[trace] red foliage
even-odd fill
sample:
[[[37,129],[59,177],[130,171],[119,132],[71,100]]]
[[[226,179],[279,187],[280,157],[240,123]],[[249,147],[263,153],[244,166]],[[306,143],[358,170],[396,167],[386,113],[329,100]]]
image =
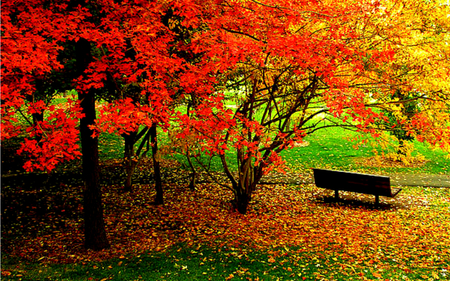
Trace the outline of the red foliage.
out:
[[[313,97],[326,104],[327,110],[335,117],[358,126],[359,130],[377,135],[373,125],[386,118],[366,104],[378,94],[366,89],[378,86],[405,85],[399,78],[386,71],[379,71],[388,63],[397,58],[393,45],[377,43],[377,48],[372,46],[363,26],[374,27],[373,13],[385,13],[379,2],[372,3],[297,1],[223,1],[219,0],[123,1],[100,0],[90,7],[73,6],[70,1],[56,4],[41,0],[21,0],[5,3],[2,8],[2,138],[9,138],[23,134],[28,139],[22,148],[43,161],[41,167],[37,162],[28,168],[52,169],[56,162],[49,160],[58,149],[40,149],[29,139],[44,130],[34,123],[31,130],[24,130],[18,124],[17,113],[24,107],[36,108],[35,79],[44,79],[49,73],[61,71],[64,64],[58,56],[69,50],[70,43],[83,38],[91,42],[94,59],[87,68],[73,83],[80,94],[94,88],[106,93],[108,102],[102,109],[95,129],[122,134],[143,125],[148,126],[156,122],[166,129],[174,121],[200,132],[209,152],[222,154],[225,149],[242,148],[266,166],[277,156],[259,156],[261,146],[271,147],[263,122],[225,108],[220,93],[227,88],[227,82],[243,79],[252,85],[254,102],[259,100],[258,106],[268,102],[263,95],[280,95],[272,99],[278,101],[288,91],[303,97],[306,102],[304,107],[289,110],[306,112]],[[41,138],[39,146],[57,147],[56,140],[61,141],[60,150],[74,142],[75,134],[69,133],[49,138]],[[275,139],[281,143],[275,147],[285,148],[292,145],[294,136],[305,135],[306,131],[300,134],[281,132]],[[175,105],[188,99],[197,101],[189,115],[175,112]],[[45,130],[55,131],[65,119],[72,119],[76,112],[66,113],[70,116],[57,115],[62,120],[44,123]],[[139,102],[130,102],[128,91],[135,91],[131,95],[139,95]],[[39,104],[39,109],[27,110],[29,114],[37,110],[47,110],[47,105]],[[61,154],[58,161],[72,158]],[[295,124],[301,132],[303,124]],[[133,85],[140,90],[129,90]],[[425,127],[412,125],[417,130]],[[434,136],[430,141],[439,142]]]
[[[18,151],[19,154],[26,154],[28,159],[23,168],[28,171],[39,170],[52,170],[60,163],[67,160],[72,160],[81,155],[77,142],[79,141],[79,132],[77,128],[78,121],[83,115],[79,106],[78,102],[73,102],[69,100],[69,106],[65,109],[60,108],[56,109],[54,105],[46,109],[49,115],[44,121],[37,123],[35,127],[28,128],[27,132],[31,139],[25,138],[20,149]],[[39,141],[32,138],[38,137]]]

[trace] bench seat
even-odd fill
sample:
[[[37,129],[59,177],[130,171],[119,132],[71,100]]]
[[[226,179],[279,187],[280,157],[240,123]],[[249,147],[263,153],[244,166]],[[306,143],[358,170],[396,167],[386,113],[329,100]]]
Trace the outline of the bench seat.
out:
[[[316,186],[327,189],[335,190],[335,196],[337,200],[339,197],[338,191],[340,190],[375,195],[377,205],[379,202],[379,196],[394,197],[402,190],[398,188],[392,188],[390,185],[390,178],[385,176],[381,176],[368,174],[321,169],[313,169],[315,182]]]

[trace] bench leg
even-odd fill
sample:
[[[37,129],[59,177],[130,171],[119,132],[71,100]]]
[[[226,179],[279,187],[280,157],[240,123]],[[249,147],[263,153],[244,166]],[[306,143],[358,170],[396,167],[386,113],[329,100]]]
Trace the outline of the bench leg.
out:
[[[339,200],[339,190],[335,190],[335,199],[336,201]]]
[[[379,204],[379,195],[375,195],[376,199],[375,197],[376,201],[375,202],[377,207]]]

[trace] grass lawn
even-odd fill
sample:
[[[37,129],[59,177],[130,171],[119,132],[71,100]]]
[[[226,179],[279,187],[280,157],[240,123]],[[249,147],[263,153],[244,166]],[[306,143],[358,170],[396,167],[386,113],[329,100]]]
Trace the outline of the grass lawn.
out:
[[[373,196],[341,192],[342,201],[334,202],[332,191],[322,190],[310,184],[294,185],[261,185],[255,193],[247,215],[243,216],[231,210],[232,193],[211,183],[200,184],[196,191],[188,190],[186,182],[169,168],[165,168],[165,205],[152,206],[154,192],[150,177],[145,181],[139,181],[132,193],[121,193],[120,177],[121,169],[115,159],[122,156],[121,139],[105,135],[100,141],[103,163],[103,188],[106,225],[112,248],[98,252],[86,251],[83,246],[82,198],[80,176],[75,163],[51,175],[23,173],[20,169],[10,169],[2,174],[2,280],[446,280],[450,279],[450,190],[446,188],[406,187],[395,199],[382,198],[380,206],[375,208]],[[309,146],[294,148],[284,154],[292,173],[302,173],[313,167],[319,167],[363,171],[449,173],[450,161],[437,151],[431,151],[421,144],[416,147],[428,160],[423,166],[406,168],[366,167],[353,160],[373,156],[371,146],[367,145],[355,150],[343,138],[352,136],[340,130],[333,130],[308,137]],[[151,176],[151,170],[143,166],[138,176]],[[8,161],[13,158],[2,157],[3,166]]]
[[[305,147],[297,147],[284,152],[283,155],[289,166],[296,170],[315,168],[325,168],[352,171],[368,172],[375,173],[418,173],[441,174],[450,174],[450,159],[445,152],[438,150],[433,150],[426,144],[418,142],[414,142],[415,150],[413,156],[419,154],[423,155],[425,159],[421,164],[406,166],[401,164],[385,165],[369,165],[367,160],[374,156],[374,150],[380,156],[383,152],[386,154],[394,150],[384,149],[376,145],[378,140],[369,138],[368,143],[362,144],[351,140],[358,136],[358,134],[350,131],[343,130],[339,128],[330,128],[325,131],[309,136],[304,139],[310,144]]]

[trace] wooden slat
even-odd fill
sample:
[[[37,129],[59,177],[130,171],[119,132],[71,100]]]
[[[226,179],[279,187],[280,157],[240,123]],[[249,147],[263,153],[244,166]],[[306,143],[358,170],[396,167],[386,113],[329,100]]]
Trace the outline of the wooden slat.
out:
[[[367,174],[321,169],[313,169],[315,182],[318,187],[335,190],[339,190],[363,193],[390,197],[394,197],[400,190],[395,189],[394,194],[391,190],[390,181],[390,177]]]

